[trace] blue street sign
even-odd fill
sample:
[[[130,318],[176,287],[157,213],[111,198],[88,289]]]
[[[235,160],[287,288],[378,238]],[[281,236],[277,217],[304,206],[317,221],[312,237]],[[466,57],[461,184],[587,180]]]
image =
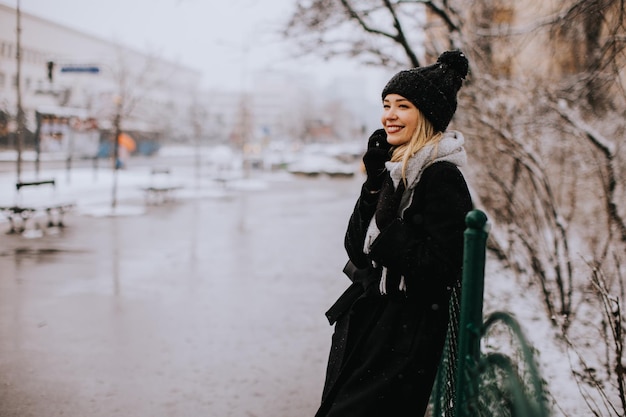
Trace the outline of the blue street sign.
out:
[[[71,72],[74,73],[99,73],[100,69],[96,66],[66,66],[61,68],[60,72],[65,73]]]

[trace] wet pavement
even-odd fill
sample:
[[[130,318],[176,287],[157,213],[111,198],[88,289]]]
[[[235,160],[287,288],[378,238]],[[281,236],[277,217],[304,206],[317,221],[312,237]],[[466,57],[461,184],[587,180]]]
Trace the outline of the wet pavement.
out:
[[[284,177],[271,182],[266,189],[227,193],[220,197],[187,199],[150,207],[144,216],[96,217],[68,215],[66,228],[57,234],[30,240],[18,235],[0,235],[0,417],[59,416],[297,417],[313,415],[319,402],[332,329],[322,314],[348,283],[341,272],[345,259],[343,232],[359,189],[360,177],[349,179]]]

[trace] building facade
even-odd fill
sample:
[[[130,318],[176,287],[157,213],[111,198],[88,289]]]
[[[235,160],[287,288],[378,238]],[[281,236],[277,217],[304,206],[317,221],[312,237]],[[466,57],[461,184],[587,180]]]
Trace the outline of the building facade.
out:
[[[201,83],[201,72],[161,58],[157,55],[131,49],[122,45],[95,37],[24,12],[18,13],[15,8],[0,4],[0,137],[10,137],[15,128],[18,105],[18,71],[20,83],[19,96],[29,138],[35,133],[42,134],[42,151],[56,146],[67,147],[67,131],[111,133],[118,121],[121,130],[131,132],[147,140],[160,141],[186,140],[194,134],[191,115],[194,111],[195,97]],[[21,46],[18,64],[18,39]]]

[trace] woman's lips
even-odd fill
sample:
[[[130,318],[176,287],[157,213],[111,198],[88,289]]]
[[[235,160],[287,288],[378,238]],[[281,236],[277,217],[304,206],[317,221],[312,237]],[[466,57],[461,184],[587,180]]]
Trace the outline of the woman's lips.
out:
[[[387,126],[386,129],[387,133],[391,134],[399,132],[403,127],[401,126]]]

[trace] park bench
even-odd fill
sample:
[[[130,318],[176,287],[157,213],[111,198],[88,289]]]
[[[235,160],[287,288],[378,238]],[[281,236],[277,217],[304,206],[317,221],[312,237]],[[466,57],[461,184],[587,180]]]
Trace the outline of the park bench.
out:
[[[27,228],[29,221],[33,223],[38,214],[45,214],[47,227],[64,227],[63,216],[69,211],[75,207],[75,203],[71,202],[61,202],[57,201],[54,191],[56,191],[56,183],[54,179],[49,180],[27,181],[19,181],[15,184],[16,188],[16,194],[15,203],[8,205],[0,206],[0,212],[6,217],[9,222],[10,228],[8,233],[23,233]],[[33,192],[25,192],[24,189],[35,189],[42,186],[51,186],[53,192],[47,196],[43,195],[40,191],[36,196]],[[34,227],[39,227],[39,223],[34,223]]]
[[[172,183],[170,176],[171,172],[169,168],[152,168],[150,174],[150,182],[146,187],[142,187],[145,193],[146,203],[154,205],[174,200],[174,192],[184,187],[181,185]]]

